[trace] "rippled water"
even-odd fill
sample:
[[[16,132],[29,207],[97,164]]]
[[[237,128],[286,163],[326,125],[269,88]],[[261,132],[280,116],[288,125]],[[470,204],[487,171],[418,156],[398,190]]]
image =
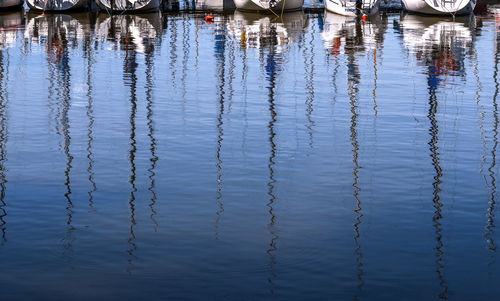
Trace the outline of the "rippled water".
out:
[[[0,299],[5,300],[300,300],[474,300],[496,299],[500,293],[497,218],[497,191],[499,124],[499,26],[494,22],[500,8],[490,6],[488,14],[453,20],[401,14],[386,14],[363,21],[330,14],[286,13],[283,18],[239,12],[215,15],[214,22],[205,22],[202,14],[161,14],[108,16],[104,14],[40,15],[15,12],[0,15],[0,227]]]

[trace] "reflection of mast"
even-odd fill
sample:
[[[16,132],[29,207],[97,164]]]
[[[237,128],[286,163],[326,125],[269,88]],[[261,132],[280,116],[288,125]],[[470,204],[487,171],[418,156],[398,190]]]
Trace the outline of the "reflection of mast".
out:
[[[429,110],[428,117],[430,121],[430,127],[429,131],[431,138],[429,143],[431,154],[432,162],[436,175],[434,176],[433,189],[433,202],[435,210],[433,218],[436,241],[435,253],[436,273],[438,277],[441,290],[438,296],[441,299],[447,299],[447,290],[448,290],[442,271],[444,267],[443,260],[442,226],[440,220],[442,217],[441,213],[443,204],[441,203],[439,194],[440,190],[439,186],[441,183],[442,171],[439,160],[438,144],[438,126],[436,118],[438,104],[436,94],[437,82],[438,82],[434,75],[429,70],[429,76],[428,81],[430,98],[429,99]]]
[[[247,148],[246,145],[247,130],[248,128],[247,104],[248,86],[247,82],[248,74],[247,55],[247,51],[246,44],[242,43],[240,43],[242,52],[243,52],[242,63],[242,76],[241,80],[243,92],[243,98],[244,110],[243,114],[244,124],[242,138],[243,138],[242,145],[242,149],[244,153]]]
[[[306,127],[309,133],[309,147],[312,148],[313,146],[313,128],[315,124],[311,116],[313,112],[314,90],[314,46],[313,48],[314,41],[315,31],[313,26],[313,30],[311,34],[311,39],[309,45],[310,54],[306,54],[307,47],[304,47],[304,59],[309,58],[309,62],[306,61],[304,62],[306,70],[304,76],[305,76],[306,88],[308,92],[306,100],[306,116],[308,121],[308,125]]]
[[[129,159],[131,171],[129,181],[131,188],[129,201],[130,217],[129,236],[128,241],[130,248],[126,251],[131,257],[128,261],[131,266],[132,262],[132,257],[135,257],[133,253],[136,249],[134,228],[136,224],[135,215],[135,194],[137,190],[135,183],[136,177],[135,154],[137,149],[136,146],[136,136],[135,129],[136,131],[135,117],[137,110],[136,88],[137,80],[136,71],[137,67],[135,47],[133,43],[129,44],[129,34],[126,32],[125,41],[125,47],[126,53],[124,63],[124,79],[126,84],[130,86],[130,98],[131,108],[129,120],[130,124],[130,140]]]
[[[496,245],[493,237],[495,225],[494,220],[494,213],[496,201],[495,199],[496,189],[496,181],[494,169],[496,165],[496,151],[498,144],[498,127],[499,123],[497,99],[499,91],[498,70],[498,32],[496,36],[497,41],[496,46],[494,71],[493,76],[495,84],[495,91],[493,97],[493,116],[494,120],[493,127],[493,146],[491,152],[491,163],[488,169],[490,180],[491,192],[490,190],[487,212],[487,216],[486,231],[484,235],[487,244],[487,248],[492,252],[491,257],[488,263],[491,266],[494,262],[494,254],[496,251]]]
[[[92,54],[91,49],[92,51],[92,36],[90,35],[85,38],[84,48],[85,54],[87,58],[87,86],[88,90],[86,95],[88,100],[87,106],[87,110],[86,114],[89,121],[87,135],[88,139],[86,151],[87,149],[88,168],[87,166],[88,179],[91,185],[91,189],[92,190],[88,191],[89,199],[88,198],[89,207],[93,207],[93,194],[97,189],[97,187],[94,178],[94,172],[93,168],[94,164],[94,155],[92,151],[94,128],[93,103],[92,92],[91,69],[93,61]]]
[[[269,247],[266,252],[269,257],[269,262],[270,274],[268,278],[268,281],[270,285],[270,294],[274,294],[274,284],[273,279],[277,278],[274,270],[274,266],[276,261],[274,253],[277,249],[277,242],[279,238],[275,230],[276,216],[274,213],[274,204],[276,197],[274,194],[274,185],[276,181],[274,177],[274,169],[276,153],[276,148],[275,137],[276,135],[274,127],[277,120],[277,115],[274,101],[277,75],[280,68],[281,58],[277,52],[276,54],[277,39],[277,35],[275,27],[272,27],[270,33],[270,51],[267,58],[266,67],[267,78],[269,82],[268,91],[268,99],[270,115],[270,120],[268,124],[269,133],[270,155],[268,163],[269,175],[269,180],[267,184],[268,188],[269,201],[267,204],[270,219],[268,224],[268,228],[271,236],[271,240],[269,243]]]
[[[56,50],[56,54],[58,62],[62,71],[62,88],[59,105],[61,105],[60,116],[61,128],[64,141],[63,150],[66,157],[66,168],[64,172],[65,178],[64,184],[66,188],[66,192],[64,195],[67,202],[67,219],[66,223],[68,227],[67,229],[65,241],[65,248],[70,249],[72,242],[72,232],[74,228],[72,225],[72,216],[74,212],[72,209],[74,206],[70,197],[71,193],[70,177],[70,173],[72,166],[73,157],[70,153],[70,149],[71,139],[69,129],[70,128],[68,115],[70,107],[70,78],[69,55],[67,47],[67,41],[65,37],[61,36],[53,39],[52,43]]]
[[[217,142],[216,157],[217,161],[216,165],[217,171],[217,194],[216,199],[218,208],[216,214],[217,215],[215,223],[216,239],[218,239],[218,226],[221,216],[224,211],[223,204],[221,200],[222,196],[222,167],[221,150],[223,138],[223,119],[225,104],[225,94],[224,90],[225,82],[225,59],[226,37],[225,29],[221,29],[217,28],[215,38],[215,54],[217,62],[218,79],[219,81],[218,88],[218,94],[219,106],[217,118]]]
[[[6,115],[6,109],[8,97],[6,98],[7,90],[4,84],[4,76],[3,51],[0,50],[0,118],[0,225],[1,239],[2,243],[6,242],[6,221],[3,219],[6,217],[7,213],[5,209],[6,203],[5,204],[6,182],[6,172],[5,163],[7,159],[6,154],[6,146],[8,135]]]
[[[176,69],[177,53],[176,55],[177,47],[177,22],[178,21],[173,18],[171,19],[170,32],[170,57],[171,81],[174,88],[176,87],[176,81],[175,79]]]
[[[228,97],[228,101],[227,110],[229,115],[231,112],[232,102],[233,94],[234,96],[233,81],[235,76],[234,72],[236,67],[235,64],[235,59],[236,61],[235,54],[235,50],[234,43],[230,43],[229,46],[229,50],[228,55],[229,53],[228,84],[228,91],[229,89]]]
[[[186,85],[186,77],[188,68],[189,50],[191,45],[190,44],[190,25],[185,18],[185,14],[183,14],[183,18],[182,22],[183,26],[183,34],[182,49],[183,53],[182,68],[182,75],[181,79],[182,89],[182,111],[184,114],[185,110],[186,94],[187,94]]]
[[[348,91],[350,100],[351,114],[350,136],[353,155],[353,184],[353,194],[356,204],[356,208],[352,211],[356,214],[354,226],[354,235],[356,262],[356,266],[358,283],[357,287],[358,291],[353,299],[358,301],[358,294],[361,293],[364,284],[363,275],[364,271],[363,270],[362,256],[360,241],[360,230],[361,218],[363,217],[360,198],[359,200],[359,191],[361,190],[358,185],[358,171],[360,167],[358,161],[358,155],[359,147],[357,139],[357,132],[356,128],[358,115],[356,111],[357,107],[357,96],[359,80],[360,77],[357,64],[355,63],[354,45],[347,44],[348,40],[346,38],[346,48],[345,50],[348,55]]]
[[[155,217],[156,213],[154,207],[156,203],[157,196],[154,190],[155,186],[155,170],[158,159],[156,152],[156,140],[154,136],[153,110],[152,93],[153,85],[152,80],[153,58],[153,48],[148,48],[145,56],[146,66],[146,104],[147,116],[146,114],[147,121],[148,131],[149,129],[148,136],[150,139],[150,145],[151,159],[150,157],[151,167],[148,169],[150,182],[150,186],[148,189],[151,193],[150,202],[149,206],[151,211],[150,218],[154,225],[155,233],[158,228],[158,224],[154,217]]]
[[[373,101],[373,109],[375,113],[376,116],[378,112],[377,109],[376,97],[377,81],[378,78],[377,73],[377,48],[375,47],[373,51],[373,57],[374,63],[373,61],[374,75],[374,87],[372,91]]]

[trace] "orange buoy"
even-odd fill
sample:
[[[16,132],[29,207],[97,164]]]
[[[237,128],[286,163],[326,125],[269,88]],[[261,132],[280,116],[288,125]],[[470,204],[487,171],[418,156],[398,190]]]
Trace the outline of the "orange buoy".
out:
[[[212,15],[208,15],[204,17],[205,21],[211,21],[209,22],[213,21],[214,17]]]
[[[365,14],[363,14],[361,19],[364,21],[368,20],[367,19],[367,15]]]

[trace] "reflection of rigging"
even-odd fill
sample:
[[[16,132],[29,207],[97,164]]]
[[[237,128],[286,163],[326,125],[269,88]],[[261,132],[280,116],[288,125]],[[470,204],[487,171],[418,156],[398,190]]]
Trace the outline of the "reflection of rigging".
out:
[[[6,81],[4,83],[4,74],[6,74],[6,71],[4,67],[4,54],[2,50],[0,50],[0,119],[0,223],[1,241],[2,243],[6,242],[6,223],[5,218],[7,215],[7,211],[5,210],[6,202],[5,204],[6,184],[7,183],[6,176],[6,170],[5,163],[7,159],[6,146],[8,135],[7,123],[6,110],[8,98],[6,94],[7,94]],[[8,63],[7,65],[7,72],[8,70]]]
[[[442,217],[442,209],[443,204],[440,200],[439,192],[442,190],[438,187],[441,183],[442,171],[439,160],[438,134],[439,130],[436,118],[438,104],[437,101],[436,90],[438,81],[433,72],[429,72],[428,78],[429,92],[430,96],[429,101],[429,110],[428,117],[430,121],[430,127],[429,132],[431,139],[429,143],[431,153],[432,163],[435,170],[435,173],[433,185],[433,205],[435,209],[433,219],[434,225],[433,225],[436,237],[435,255],[436,271],[441,289],[438,295],[439,299],[447,299],[447,294],[448,288],[444,278],[443,271],[444,267],[443,258],[444,253],[442,249],[444,245],[442,239],[442,225],[440,221]]]

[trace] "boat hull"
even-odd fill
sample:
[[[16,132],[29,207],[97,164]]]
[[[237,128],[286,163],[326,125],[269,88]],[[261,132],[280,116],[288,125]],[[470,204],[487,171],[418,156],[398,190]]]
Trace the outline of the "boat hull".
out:
[[[380,0],[370,1],[367,6],[362,6],[361,9],[356,8],[356,1],[344,0],[325,0],[325,8],[329,11],[340,15],[347,16],[356,16],[361,13],[368,15],[373,15],[379,12]]]
[[[88,0],[61,1],[55,0],[26,0],[27,5],[31,10],[44,11],[60,11],[75,10],[84,8],[89,2]]]
[[[106,11],[110,11],[121,12],[125,11],[134,12],[145,12],[158,10],[160,6],[160,0],[133,1],[125,0],[95,0],[100,9]]]
[[[234,0],[234,4],[239,10],[246,11],[266,11],[273,10],[274,12],[289,11],[300,10],[304,4],[304,0],[278,0],[273,3],[268,0]]]
[[[410,12],[423,14],[434,15],[448,15],[452,14],[457,15],[464,15],[472,13],[476,4],[476,0],[457,0],[456,5],[450,5],[442,6],[438,1],[430,0],[402,0],[405,10]]]

